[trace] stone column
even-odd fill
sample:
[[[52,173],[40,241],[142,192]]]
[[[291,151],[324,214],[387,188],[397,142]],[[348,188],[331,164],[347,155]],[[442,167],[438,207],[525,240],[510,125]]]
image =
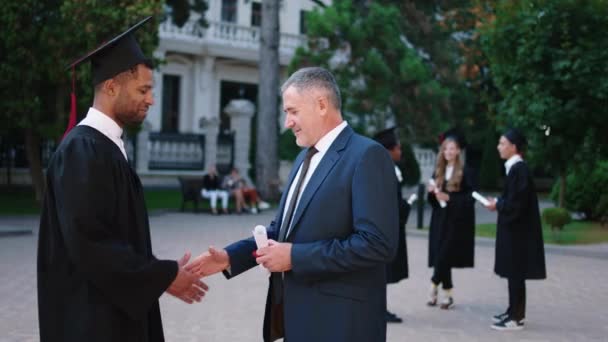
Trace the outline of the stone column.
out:
[[[153,92],[154,96],[154,105],[149,108],[147,116],[147,121],[150,125],[150,131],[160,131],[162,124],[162,105],[163,83],[163,74],[161,71],[162,67],[161,69],[155,69],[153,74],[154,80],[154,88]],[[166,57],[166,51],[162,50],[157,50],[153,53],[156,58],[163,59]]]
[[[199,127],[201,131],[205,136],[205,170],[208,170],[210,166],[215,165],[217,161],[217,145],[219,130],[219,118],[215,117],[210,118],[206,117],[202,117],[199,121]]]
[[[235,99],[230,101],[223,111],[231,117],[231,127],[235,134],[234,150],[235,152],[234,167],[238,168],[240,173],[243,177],[247,177],[251,165],[249,163],[249,153],[251,137],[251,120],[255,112],[255,106],[251,101],[244,99]]]
[[[205,57],[196,59],[194,66],[194,76],[193,80],[194,86],[194,98],[193,123],[199,123],[199,127],[191,127],[196,134],[200,128],[200,133],[205,128],[201,125],[202,121],[215,119],[217,114],[213,112],[211,104],[213,101],[212,97],[214,74],[214,67],[215,59],[212,57]]]
[[[137,140],[136,149],[137,147],[136,158],[137,158],[136,165],[137,169],[136,170],[138,174],[145,173],[149,171],[148,167],[149,163],[149,150],[148,146],[149,142],[149,134],[152,129],[152,124],[147,120],[143,122],[141,129],[136,138]]]

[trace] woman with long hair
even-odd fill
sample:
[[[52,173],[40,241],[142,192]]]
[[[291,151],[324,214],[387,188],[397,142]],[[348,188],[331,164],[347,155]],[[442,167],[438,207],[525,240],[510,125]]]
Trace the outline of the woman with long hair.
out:
[[[452,288],[453,288],[451,268],[474,267],[474,233],[475,225],[474,200],[471,195],[474,189],[472,173],[464,164],[462,151],[466,146],[465,140],[457,130],[450,130],[442,135],[440,148],[437,158],[436,169],[428,187],[428,200],[432,207],[432,212],[429,236],[429,245],[428,266],[434,268],[428,305],[435,307],[438,303],[438,288],[441,283],[444,293],[439,304],[441,309],[450,309],[454,304]]]

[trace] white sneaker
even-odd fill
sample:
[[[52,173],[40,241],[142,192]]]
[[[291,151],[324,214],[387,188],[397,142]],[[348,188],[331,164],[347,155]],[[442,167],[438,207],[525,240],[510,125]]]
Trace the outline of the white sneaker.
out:
[[[440,304],[440,308],[444,310],[447,310],[453,308],[454,305],[454,301],[452,296],[447,296],[443,298]]]
[[[250,209],[252,210],[250,210],[252,214],[256,214],[258,213],[258,209],[254,207],[252,208]]]
[[[258,204],[258,208],[261,210],[265,210],[270,208],[270,204],[269,203],[264,201],[260,201]]]
[[[494,324],[490,327],[493,329],[500,331],[516,331],[521,330],[524,328],[524,324],[522,321],[518,321],[508,318],[507,318],[502,321]]]

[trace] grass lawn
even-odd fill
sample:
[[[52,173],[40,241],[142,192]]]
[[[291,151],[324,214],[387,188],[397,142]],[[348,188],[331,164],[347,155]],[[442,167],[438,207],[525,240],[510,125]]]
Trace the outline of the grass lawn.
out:
[[[35,215],[40,214],[40,209],[35,200],[35,196],[31,188],[19,188],[15,187],[13,188],[0,188],[0,215]],[[145,191],[145,196],[146,204],[149,211],[158,210],[179,210],[181,206],[181,194],[179,189],[150,189]],[[204,211],[210,211],[209,200],[201,200],[199,203],[199,210]],[[186,204],[186,211],[192,211],[194,203],[190,202]],[[232,199],[229,204],[230,209],[235,207]]]
[[[545,243],[564,245],[589,244],[592,243],[608,242],[608,228],[602,228],[598,222],[582,221],[573,221],[573,222],[565,226],[562,231],[556,232],[552,232],[549,226],[543,224],[543,238]],[[496,224],[481,224],[476,226],[476,236],[495,238],[496,234]]]

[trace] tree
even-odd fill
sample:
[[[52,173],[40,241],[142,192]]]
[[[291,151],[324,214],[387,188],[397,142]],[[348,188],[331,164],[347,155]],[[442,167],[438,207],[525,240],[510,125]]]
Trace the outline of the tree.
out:
[[[0,118],[6,131],[18,132],[24,136],[31,177],[37,200],[41,201],[44,189],[40,147],[41,140],[60,139],[67,122],[71,73],[65,69],[70,62],[97,47],[100,42],[110,39],[121,30],[149,15],[155,16],[146,29],[137,31],[138,38],[145,53],[150,55],[158,42],[157,29],[164,0],[135,0],[126,5],[121,1],[105,1],[103,6],[96,0],[52,0],[46,1],[26,0],[20,1],[0,0],[0,5],[3,10],[0,16],[0,25],[3,29],[3,35],[0,41],[0,54],[4,59],[0,66]],[[86,67],[75,68],[75,84],[78,97],[78,108],[85,108],[92,103],[92,91],[90,69]],[[199,0],[193,2],[190,9],[204,11],[206,2]],[[183,9],[186,0],[168,1]],[[179,11],[174,11],[172,15],[178,15]]]
[[[329,69],[335,75],[343,95],[343,113],[348,121],[357,130],[368,134],[385,127],[386,123],[391,121],[404,129],[405,135],[411,143],[433,137],[439,129],[441,113],[446,111],[449,106],[449,91],[436,80],[430,67],[404,37],[401,24],[402,18],[399,11],[395,6],[374,2],[337,0],[324,9],[311,12],[307,18],[308,46],[298,49],[290,66],[291,70],[308,65],[320,65]]]
[[[497,7],[496,20],[483,32],[482,45],[490,61],[493,76],[502,98],[497,107],[503,125],[516,126],[525,132],[530,143],[530,156],[533,161],[547,165],[559,175],[560,183],[559,207],[564,207],[565,180],[568,169],[588,162],[581,160],[588,153],[577,153],[583,149],[596,151],[601,149],[604,157],[608,143],[608,116],[605,109],[608,99],[608,36],[604,35],[608,23],[608,0],[524,0],[515,2],[503,2]]]
[[[261,34],[259,56],[260,56],[259,75],[258,109],[257,120],[256,183],[261,195],[273,200],[279,196],[278,171],[279,167],[278,156],[278,100],[279,78],[279,55],[278,51],[280,34],[279,25],[279,0],[263,0],[262,7]]]

